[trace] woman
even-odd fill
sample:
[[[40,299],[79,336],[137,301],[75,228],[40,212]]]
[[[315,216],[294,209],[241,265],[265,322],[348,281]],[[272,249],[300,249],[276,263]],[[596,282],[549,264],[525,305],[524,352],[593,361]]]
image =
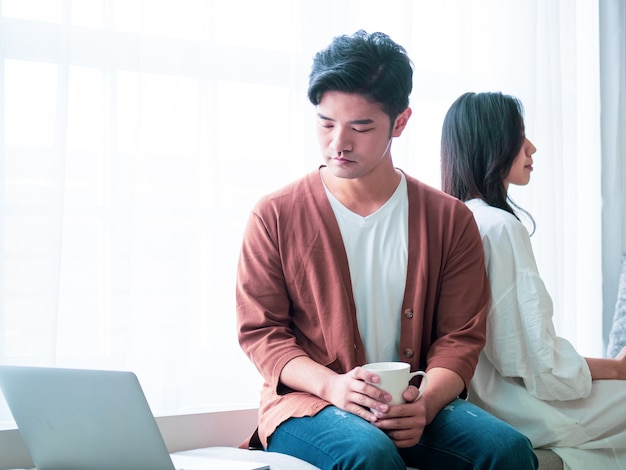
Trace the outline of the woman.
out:
[[[470,400],[516,427],[530,438],[535,448],[550,448],[562,458],[566,469],[626,469],[626,347],[615,359],[583,358],[567,340],[557,336],[552,321],[553,312],[551,299],[537,270],[528,231],[520,216],[534,227],[532,217],[513,203],[507,195],[509,184],[526,185],[530,181],[535,147],[525,136],[522,105],[516,98],[498,93],[466,93],[456,100],[447,113],[443,124],[441,149],[442,187],[444,191],[466,202],[473,213],[481,233],[492,297],[487,326],[487,341],[471,383]]]

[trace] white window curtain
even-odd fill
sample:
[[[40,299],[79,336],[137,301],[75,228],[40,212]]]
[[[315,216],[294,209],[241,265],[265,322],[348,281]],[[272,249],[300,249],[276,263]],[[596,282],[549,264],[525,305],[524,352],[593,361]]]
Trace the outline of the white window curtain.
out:
[[[257,406],[260,379],[237,345],[234,306],[235,271],[243,225],[254,202],[262,195],[317,167],[320,161],[313,131],[314,109],[305,96],[311,57],[336,35],[361,29],[384,31],[406,47],[415,63],[415,83],[411,103],[414,113],[408,128],[392,149],[397,166],[435,186],[439,187],[439,137],[444,113],[455,98],[465,91],[501,91],[518,96],[526,106],[527,133],[538,149],[532,183],[515,194],[515,200],[535,215],[538,228],[533,240],[542,273],[555,300],[557,328],[586,354],[601,354],[600,176],[597,2],[586,0],[449,0],[427,1],[301,0],[0,0],[0,327],[0,363],[135,370],[156,415]],[[0,403],[0,421],[11,421],[6,405]]]
[[[609,337],[612,327],[622,266],[620,260],[626,252],[626,192],[622,184],[626,181],[626,88],[626,3],[622,0],[603,0],[599,3],[600,29],[600,44],[602,147],[603,234],[602,232],[603,262],[604,328],[605,338]]]

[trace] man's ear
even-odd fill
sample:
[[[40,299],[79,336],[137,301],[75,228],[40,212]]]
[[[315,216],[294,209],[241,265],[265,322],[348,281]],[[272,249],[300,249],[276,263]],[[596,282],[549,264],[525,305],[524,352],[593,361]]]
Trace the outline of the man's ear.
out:
[[[405,128],[410,117],[412,113],[411,107],[408,107],[396,117],[391,136],[394,137],[399,137],[402,133]]]

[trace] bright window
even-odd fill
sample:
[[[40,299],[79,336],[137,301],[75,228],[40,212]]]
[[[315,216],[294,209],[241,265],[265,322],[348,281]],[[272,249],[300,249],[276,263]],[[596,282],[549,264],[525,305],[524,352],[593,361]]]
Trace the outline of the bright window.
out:
[[[413,1],[307,0],[70,0],[2,0],[0,16],[0,289],[0,363],[133,370],[138,374],[155,415],[257,406],[261,378],[237,345],[234,300],[235,272],[242,229],[253,204],[262,195],[316,168],[321,162],[313,131],[314,109],[305,96],[311,57],[336,35],[362,29],[383,31],[406,47],[416,66],[410,127],[392,149],[397,166],[432,185],[439,186],[439,138],[442,119],[451,102],[464,91],[501,91],[519,96],[527,108],[527,131],[538,148],[536,180],[518,200],[535,215],[540,229],[534,238],[542,270],[559,312],[568,306],[568,323],[555,319],[574,343],[590,337],[589,353],[601,355],[599,266],[592,261],[599,251],[599,228],[593,222],[599,203],[597,167],[576,149],[597,150],[597,59],[595,10],[570,2],[471,0]],[[587,302],[597,307],[598,317],[591,317],[563,294],[585,284]],[[572,186],[582,174],[588,181],[582,193]],[[7,408],[0,404],[0,421],[10,419]],[[566,244],[554,246],[564,233],[571,234]],[[576,196],[586,201],[578,214]],[[576,147],[568,142],[571,135],[579,136]]]

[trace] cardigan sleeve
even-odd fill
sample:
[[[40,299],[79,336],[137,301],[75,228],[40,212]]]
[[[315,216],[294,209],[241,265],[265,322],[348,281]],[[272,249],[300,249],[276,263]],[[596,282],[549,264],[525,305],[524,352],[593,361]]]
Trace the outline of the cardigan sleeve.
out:
[[[587,363],[567,340],[556,335],[552,320],[553,312],[552,300],[537,270],[528,232],[519,221],[497,209],[484,208],[477,211],[480,229],[482,233],[487,268],[491,286],[492,302],[487,321],[487,343],[484,352],[502,376],[521,378],[530,394],[542,400],[569,400],[587,397],[591,391],[591,376]],[[490,221],[480,220],[491,216]],[[499,220],[504,223],[493,223]]]
[[[290,392],[278,386],[280,375],[285,365],[295,357],[306,356],[338,373],[344,373],[365,360],[365,353],[359,334],[347,260],[340,232],[317,171],[264,198],[255,206],[245,227],[236,280],[236,298],[238,337],[241,348],[256,366],[270,388],[281,394]]]
[[[244,234],[238,267],[236,286],[236,300],[238,331],[238,336],[241,348],[252,361],[266,381],[275,391],[278,387],[280,373],[287,362],[296,357],[306,354],[298,344],[290,323],[290,303],[278,248],[278,240],[272,229],[257,211],[253,211],[249,218]]]

